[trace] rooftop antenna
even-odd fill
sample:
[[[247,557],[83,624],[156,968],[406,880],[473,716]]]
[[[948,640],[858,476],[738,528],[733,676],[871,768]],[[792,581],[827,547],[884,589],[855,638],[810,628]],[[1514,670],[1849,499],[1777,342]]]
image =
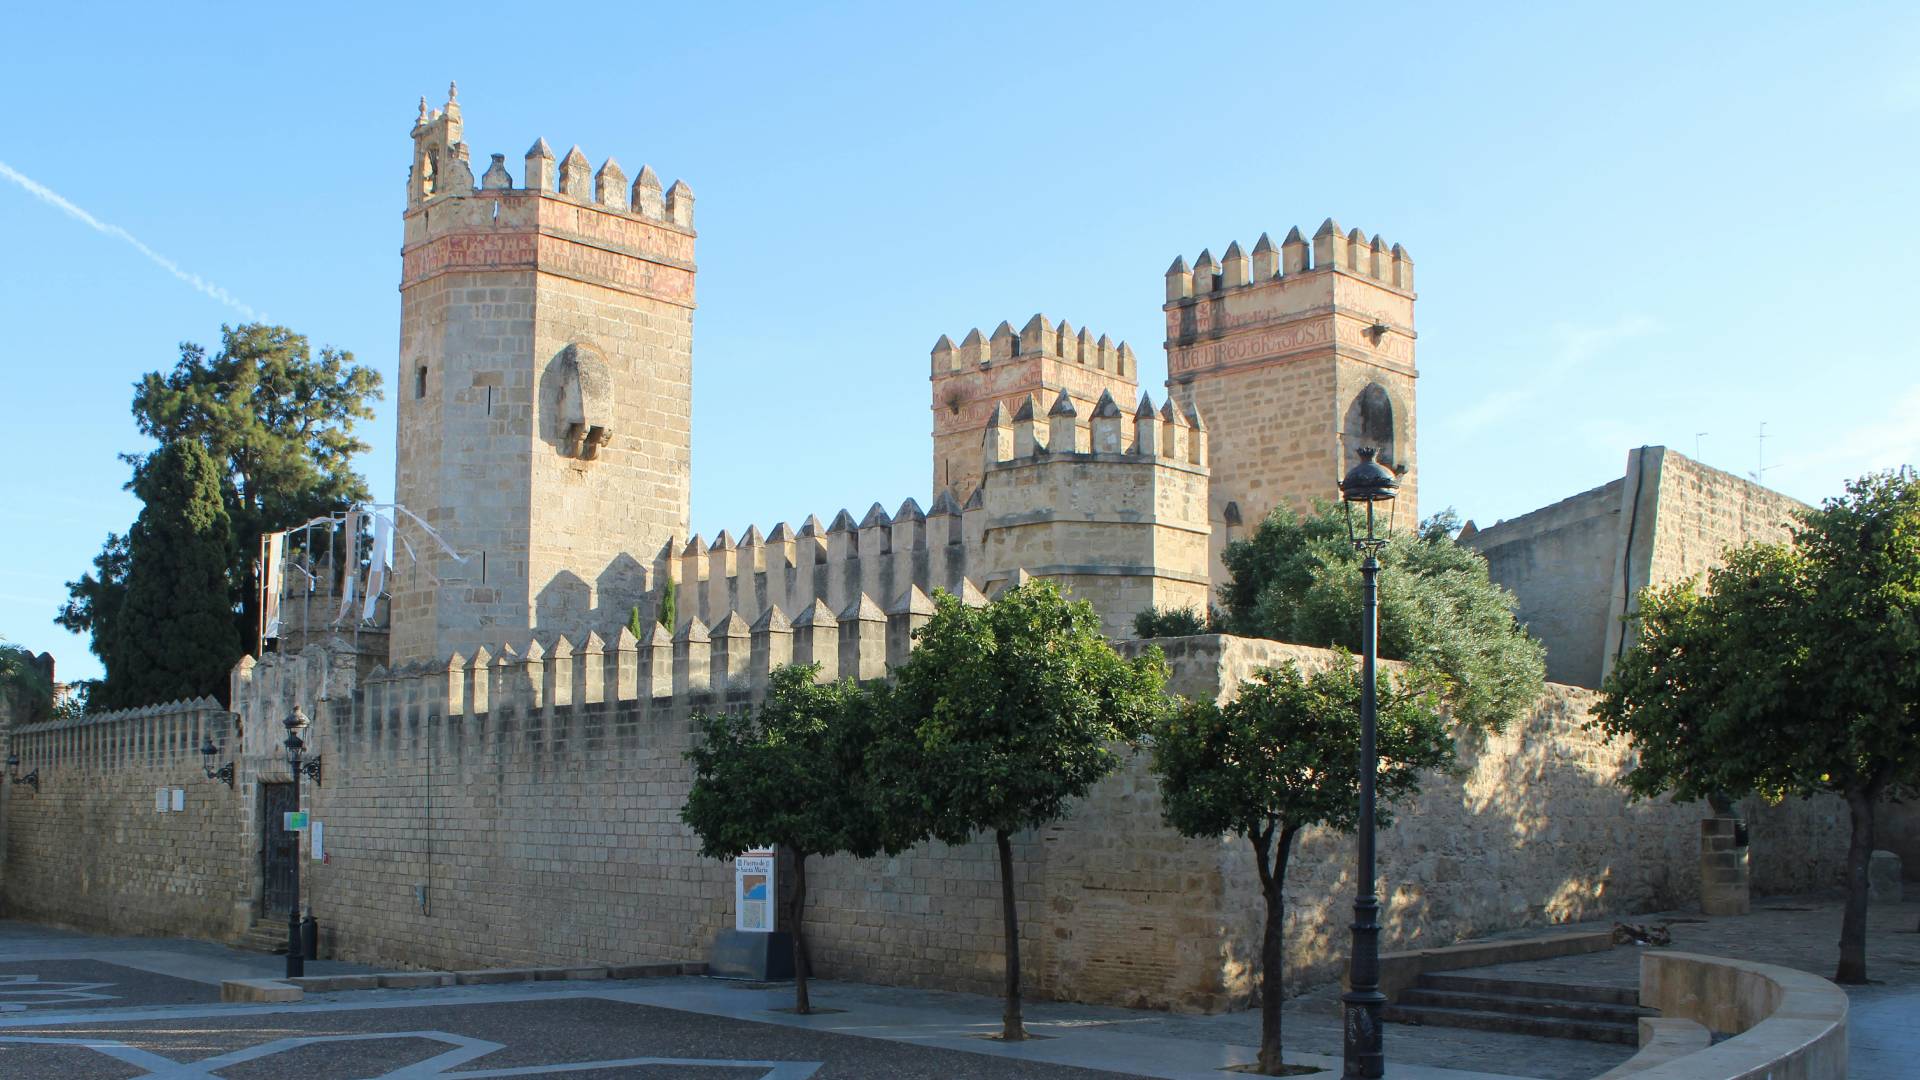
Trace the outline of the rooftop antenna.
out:
[[[1764,441],[1768,437],[1765,431],[1767,424],[1763,421],[1759,425],[1756,441],[1756,468],[1748,473],[1750,477],[1755,483],[1764,483],[1764,474],[1779,465],[1767,466],[1764,462]]]
[[[1696,432],[1695,437],[1696,442],[1694,460],[1697,462],[1702,461],[1701,454],[1701,440],[1711,432]]]

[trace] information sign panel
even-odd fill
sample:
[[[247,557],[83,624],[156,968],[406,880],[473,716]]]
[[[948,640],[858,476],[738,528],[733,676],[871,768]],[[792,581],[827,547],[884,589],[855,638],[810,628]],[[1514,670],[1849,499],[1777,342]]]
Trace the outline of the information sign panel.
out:
[[[747,851],[734,858],[736,929],[743,932],[772,933],[775,929],[775,852],[769,849]]]

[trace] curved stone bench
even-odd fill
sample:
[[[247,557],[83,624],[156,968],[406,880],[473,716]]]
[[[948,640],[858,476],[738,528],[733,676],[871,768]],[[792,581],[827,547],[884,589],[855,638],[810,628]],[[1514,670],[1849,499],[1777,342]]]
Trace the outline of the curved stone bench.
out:
[[[1632,1076],[1636,1080],[1844,1080],[1847,1074],[1847,997],[1836,985],[1814,975],[1786,967],[1680,952],[1648,952],[1641,957],[1640,1004],[1661,1010],[1659,1021],[1642,1021],[1642,1049],[1636,1056],[1598,1080]],[[1706,1030],[1733,1035],[1722,1043],[1702,1047]]]

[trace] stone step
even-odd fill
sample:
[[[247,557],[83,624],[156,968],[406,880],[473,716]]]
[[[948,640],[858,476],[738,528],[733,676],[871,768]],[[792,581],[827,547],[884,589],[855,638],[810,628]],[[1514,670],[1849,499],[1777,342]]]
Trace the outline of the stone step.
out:
[[[1460,974],[1423,974],[1419,978],[1416,986],[1426,989],[1475,993],[1528,998],[1546,998],[1564,1001],[1638,1006],[1638,994],[1636,988],[1587,985],[1518,979],[1506,979]]]
[[[1442,990],[1416,987],[1403,993],[1395,1004],[1410,1006],[1435,1006],[1486,1012],[1502,1012],[1528,1016],[1543,1016],[1579,1020],[1597,1020],[1633,1024],[1641,1017],[1659,1015],[1656,1010],[1635,1005],[1521,996],[1454,990]]]
[[[1406,1006],[1386,1005],[1382,1015],[1387,1022],[1413,1025],[1440,1026],[1620,1044],[1638,1046],[1637,1024],[1598,1020],[1586,1020],[1431,1006]]]

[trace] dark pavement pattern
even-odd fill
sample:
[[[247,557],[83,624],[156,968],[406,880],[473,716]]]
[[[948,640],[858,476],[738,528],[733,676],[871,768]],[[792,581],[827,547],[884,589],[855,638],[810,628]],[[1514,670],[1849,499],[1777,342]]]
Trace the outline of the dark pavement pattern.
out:
[[[219,1001],[218,987],[95,960],[69,958],[37,961],[0,963],[0,1017],[26,1011],[71,1010],[156,1005],[211,1003]]]
[[[297,1076],[307,1080],[383,1077],[562,1075],[578,1080],[606,1077],[690,1080],[942,1080],[1123,1080],[1123,1074],[1008,1060],[948,1050],[636,1005],[590,997],[567,997],[547,1001],[447,1004],[325,1011],[117,1020],[109,1013],[84,1023],[0,1028],[0,1076],[38,1076],[98,1080],[140,1077],[180,1062],[234,1080]],[[90,1050],[30,1040],[87,1040]]]

